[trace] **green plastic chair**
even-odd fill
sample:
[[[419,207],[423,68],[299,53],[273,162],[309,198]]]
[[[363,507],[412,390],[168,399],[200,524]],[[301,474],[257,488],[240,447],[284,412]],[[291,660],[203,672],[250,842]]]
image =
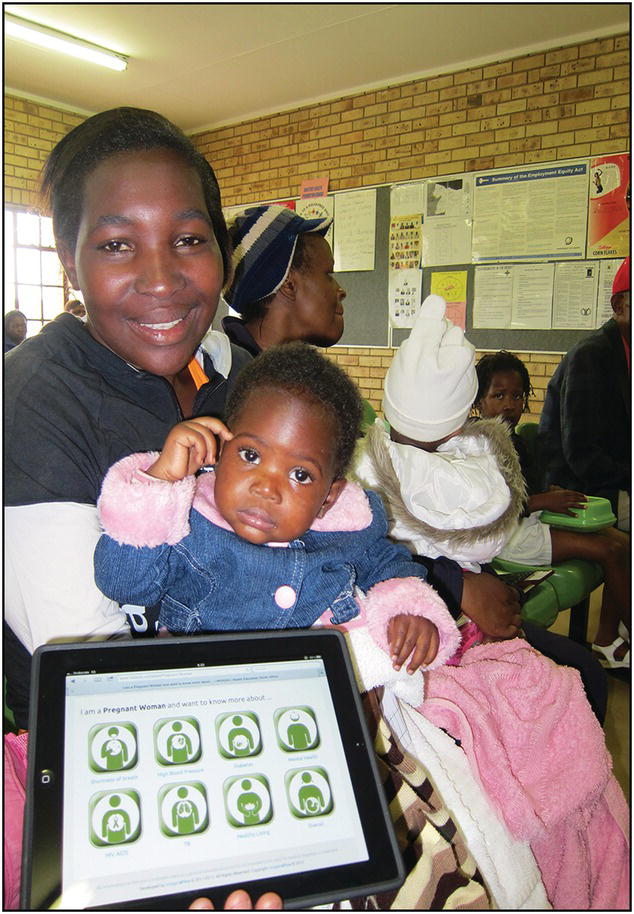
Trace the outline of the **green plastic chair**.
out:
[[[7,705],[6,698],[6,689],[7,683],[6,676],[3,676],[3,698],[4,702],[3,721],[3,733],[12,732],[17,732],[17,728],[12,709]]]
[[[579,643],[587,644],[587,627],[590,595],[604,581],[601,566],[597,563],[579,559],[571,559],[552,566],[532,566],[507,561],[497,557],[492,563],[496,571],[503,572],[543,571],[553,569],[553,574],[531,589],[522,609],[522,617],[546,628],[552,625],[560,611],[570,609],[569,637]],[[517,433],[525,443],[531,458],[536,464],[543,480],[543,471],[539,457],[537,435],[538,423],[528,422],[517,427]]]
[[[503,560],[498,557],[491,562],[495,570],[501,572],[546,571],[552,568],[554,573],[531,589],[522,608],[522,618],[547,628],[553,624],[559,612],[570,608],[569,638],[582,644],[587,644],[587,629],[590,595],[603,581],[602,569],[598,563],[583,560],[571,559],[552,566],[530,566]]]
[[[363,401],[363,410],[361,422],[361,435],[365,435],[368,429],[373,425],[377,418],[377,414],[376,412],[368,400],[364,398]]]

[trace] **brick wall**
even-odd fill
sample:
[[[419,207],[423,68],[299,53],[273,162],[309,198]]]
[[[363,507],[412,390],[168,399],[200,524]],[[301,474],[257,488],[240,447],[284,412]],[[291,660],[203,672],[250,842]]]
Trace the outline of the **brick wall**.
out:
[[[336,347],[322,351],[331,357],[356,380],[362,394],[372,405],[378,414],[382,414],[381,409],[383,379],[391,363],[395,350],[387,347],[376,348],[370,347]],[[516,350],[516,354],[526,363],[535,395],[529,398],[529,410],[524,416],[523,421],[539,421],[547,385],[561,358],[560,354],[527,352]],[[480,357],[490,350],[477,351],[476,358]]]
[[[331,191],[412,180],[441,175],[629,150],[629,35],[620,35],[426,79],[408,82],[195,135],[194,142],[213,164],[227,205],[296,196],[302,179],[328,173]]]
[[[30,208],[37,206],[41,171],[48,153],[67,132],[85,119],[84,115],[62,110],[25,99],[4,94],[4,182],[5,204],[14,204]]]
[[[214,166],[226,205],[295,197],[302,179],[328,173],[331,191],[420,179],[439,175],[629,151],[630,69],[629,36],[619,35],[392,86],[201,133],[191,138]],[[27,206],[35,205],[41,167],[50,148],[84,116],[15,97],[5,95],[5,202]],[[383,377],[394,353],[390,348],[337,347],[329,353],[350,372],[376,410],[380,410]],[[517,353],[527,362],[535,391],[528,418],[538,418],[546,385],[560,358],[559,354]]]

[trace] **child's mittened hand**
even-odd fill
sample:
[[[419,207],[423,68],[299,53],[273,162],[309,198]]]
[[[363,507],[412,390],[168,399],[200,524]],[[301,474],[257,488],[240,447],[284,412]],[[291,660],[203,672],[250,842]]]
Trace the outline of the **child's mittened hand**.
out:
[[[149,475],[171,482],[179,481],[194,473],[203,466],[216,463],[218,450],[216,436],[225,441],[231,440],[233,435],[221,420],[210,417],[198,417],[179,423],[170,431],[159,458],[147,471]]]
[[[546,505],[546,509],[554,513],[558,513],[570,516],[575,516],[571,509],[578,509],[586,507],[587,498],[584,494],[572,490],[553,488],[548,491],[544,500]]]
[[[400,670],[405,661],[411,654],[411,658],[407,666],[407,672],[412,674],[422,665],[428,665],[435,659],[439,646],[439,637],[437,628],[432,622],[420,616],[405,614],[400,614],[393,617],[388,624],[388,637],[393,665],[396,670]]]

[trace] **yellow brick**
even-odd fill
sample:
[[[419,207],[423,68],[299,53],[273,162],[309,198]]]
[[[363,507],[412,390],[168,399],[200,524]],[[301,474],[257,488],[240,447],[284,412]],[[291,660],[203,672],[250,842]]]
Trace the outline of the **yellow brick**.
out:
[[[494,168],[504,168],[519,164],[524,164],[523,157],[521,154],[513,153],[513,154],[494,156]]]
[[[550,135],[542,137],[542,145],[544,148],[551,147],[556,147],[570,144],[577,141],[574,132],[568,132],[563,134]]]
[[[594,91],[594,98],[622,94],[625,92],[629,91],[629,81],[625,80],[620,80],[595,86]]]
[[[545,61],[544,54],[533,54],[526,57],[520,58],[516,58],[513,62],[513,71],[528,70],[543,66]]]
[[[619,66],[630,64],[629,63],[630,58],[628,50],[621,50],[612,53],[601,55],[596,58],[596,66],[599,68]]]
[[[610,125],[609,131],[610,139],[618,137],[629,138],[630,134],[629,124],[623,122],[623,124]]]
[[[595,85],[601,83],[613,81],[613,71],[610,67],[605,69],[596,70],[586,73],[580,74],[578,78],[578,86]]]
[[[618,109],[594,114],[591,119],[592,126],[600,126],[625,122],[629,120],[627,110],[623,109]]]
[[[594,127],[588,130],[576,131],[575,134],[575,143],[584,142],[591,142],[609,138],[609,126],[603,126],[601,127]]]
[[[482,68],[463,71],[454,75],[454,83],[457,85],[468,84],[471,88],[474,82],[482,79],[482,70]]]
[[[498,142],[509,140],[522,139],[526,134],[526,128],[522,126],[515,126],[517,127],[512,127],[495,131],[495,141]]]
[[[466,95],[467,91],[464,85],[460,85],[456,86],[451,86],[440,90],[439,95],[440,100],[452,99],[456,99]]]
[[[546,53],[545,60],[546,65],[554,64],[572,60],[577,58],[579,56],[577,46],[564,48]]]
[[[564,89],[569,89],[573,88],[577,85],[577,81],[579,78],[579,85],[582,77],[578,77],[573,75],[547,80],[543,82],[544,91],[549,93],[558,92]]]
[[[497,106],[497,115],[504,115],[518,112],[525,111],[527,103],[525,99],[518,99],[513,101],[502,103]]]
[[[498,77],[512,72],[512,63],[509,61],[483,67],[483,77],[485,78]]]
[[[570,158],[581,157],[589,155],[591,150],[591,146],[590,143],[577,143],[572,145],[560,147],[558,150],[558,158]]]
[[[594,69],[595,63],[593,57],[587,57],[571,61],[565,62],[561,64],[561,75],[564,76],[576,73],[584,73],[590,70]]]
[[[609,110],[610,106],[610,102],[609,98],[600,98],[595,100],[580,102],[575,107],[576,113],[579,114],[596,113],[594,112]]]
[[[432,91],[435,90],[439,90],[453,85],[453,75],[445,75],[427,80],[427,88]]]
[[[485,156],[489,155],[494,156],[505,154],[509,152],[509,146],[508,142],[501,142],[499,143],[495,143],[488,145],[484,145],[480,147],[480,154]]]

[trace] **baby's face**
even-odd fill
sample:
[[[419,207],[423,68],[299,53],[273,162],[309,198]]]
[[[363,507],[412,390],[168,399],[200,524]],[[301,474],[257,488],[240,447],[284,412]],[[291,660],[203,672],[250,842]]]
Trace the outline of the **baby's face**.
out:
[[[216,469],[215,495],[216,505],[222,516],[240,537],[254,544],[288,542],[303,536],[317,516],[322,516],[335,501],[344,483],[341,479],[334,480],[334,425],[319,406],[308,403],[298,397],[271,388],[253,392],[232,424],[233,440],[224,443]]]

